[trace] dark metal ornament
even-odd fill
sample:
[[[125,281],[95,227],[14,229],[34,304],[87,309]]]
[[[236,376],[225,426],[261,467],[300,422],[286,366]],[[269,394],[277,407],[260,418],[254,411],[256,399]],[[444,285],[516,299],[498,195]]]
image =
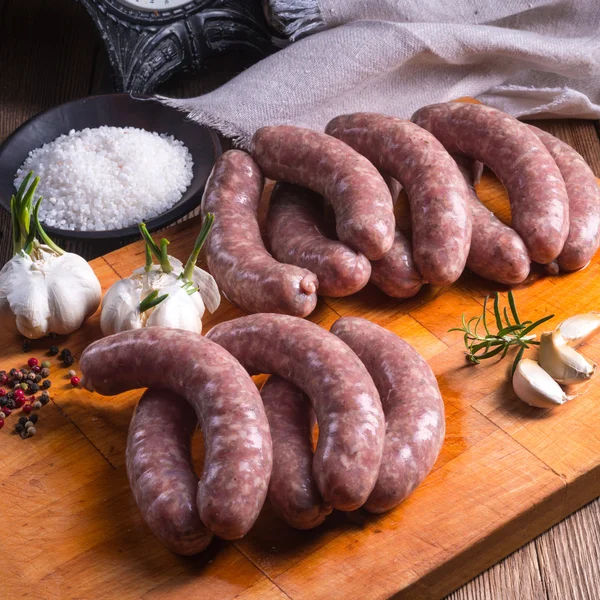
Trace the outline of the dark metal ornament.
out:
[[[150,93],[176,71],[198,69],[209,56],[229,50],[240,50],[254,54],[258,60],[276,49],[265,19],[259,0],[193,0],[183,5],[170,9],[165,7],[166,1],[157,2],[157,10],[131,8],[132,0],[126,3],[120,0],[80,0],[86,8],[104,40],[115,77],[116,91]],[[146,0],[144,7],[153,4],[155,0]]]

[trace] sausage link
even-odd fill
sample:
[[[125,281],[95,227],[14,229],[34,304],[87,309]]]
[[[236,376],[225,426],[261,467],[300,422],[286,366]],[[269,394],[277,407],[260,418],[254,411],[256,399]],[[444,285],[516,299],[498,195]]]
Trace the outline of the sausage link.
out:
[[[356,252],[341,242],[328,238],[324,232],[324,218],[318,214],[316,207],[319,203],[319,198],[309,191],[289,184],[277,184],[272,193],[267,228],[271,253],[277,260],[307,269],[317,275],[319,293],[325,296],[338,297],[348,296],[360,290],[368,283],[371,272],[370,262],[363,254]]]
[[[432,469],[443,443],[445,432],[445,420],[444,405],[435,376],[426,361],[407,343],[393,333],[365,319],[354,317],[344,317],[335,322],[330,330],[355,351],[373,378],[381,397],[386,420],[386,436],[383,458],[376,485],[365,505],[365,509],[374,513],[384,512],[396,506],[410,495]]]
[[[467,262],[467,267],[473,272],[487,279],[509,285],[523,282],[530,273],[530,259],[525,244],[521,238],[514,230],[503,223],[488,209],[480,201],[472,184],[472,179],[480,174],[479,163],[466,158],[454,156],[456,161],[469,187],[469,202],[472,213],[473,227],[471,245]]]
[[[193,555],[205,549],[212,539],[212,535],[201,522],[196,503],[198,479],[193,469],[190,445],[197,421],[193,408],[184,400],[171,392],[153,389],[146,391],[140,400],[130,423],[126,451],[126,469],[133,495],[145,521],[156,536],[171,551],[181,555]]]
[[[499,110],[480,104],[451,102],[422,107],[413,116],[413,121],[433,134],[451,154],[465,155],[480,161],[492,169],[504,185],[509,197],[512,215],[512,227],[521,237],[527,246],[531,260],[542,264],[550,263],[560,254],[568,234],[568,202],[566,188],[558,166],[542,142],[526,125]]]
[[[389,116],[372,113],[355,113],[334,118],[326,127],[326,133],[340,139],[365,156],[379,169],[397,179],[405,189],[409,199],[412,225],[412,244],[414,261],[425,282],[437,285],[449,285],[458,279],[465,267],[471,239],[471,214],[468,204],[468,191],[465,181],[452,158],[440,143],[429,133],[409,121]]]
[[[414,263],[411,244],[405,233],[397,229],[395,235],[395,240],[391,250],[380,260],[372,262],[371,282],[389,296],[402,299],[412,297],[418,293],[424,283]]]
[[[268,253],[263,243],[257,219],[257,213],[263,188],[263,176],[258,166],[248,154],[237,150],[229,150],[218,159],[208,180],[202,202],[202,214],[215,213],[214,224],[206,242],[207,261],[209,269],[221,289],[228,298],[247,312],[275,312],[304,317],[314,310],[317,300],[316,292],[318,283],[316,275],[305,269],[280,263]]]
[[[269,178],[299,185],[312,190],[325,197],[331,202],[336,218],[336,228],[339,240],[373,260],[381,258],[391,247],[393,242],[395,223],[392,200],[388,187],[377,170],[369,161],[342,142],[323,133],[292,126],[274,126],[260,128],[254,135],[252,142],[252,155]]]
[[[159,327],[151,327],[108,336],[89,345],[82,354],[80,361],[84,386],[103,395],[115,395],[131,389],[146,387],[167,389],[187,400],[194,408],[204,436],[205,464],[198,488],[197,503],[201,520],[210,531],[226,539],[237,539],[246,533],[256,520],[265,500],[272,466],[272,447],[268,424],[260,396],[253,382],[241,365],[221,347],[198,334],[182,330]]]
[[[341,510],[354,510],[365,502],[375,483],[381,459],[385,434],[385,425],[380,399],[372,379],[362,363],[350,348],[338,338],[317,325],[302,319],[274,314],[257,314],[220,323],[208,333],[208,337],[232,353],[251,374],[264,373],[276,374],[296,385],[307,394],[317,415],[320,434],[313,462],[313,475],[325,504]]]
[[[570,146],[552,135],[534,126],[527,126],[539,137],[556,162],[565,182],[569,205],[569,233],[564,246],[557,260],[559,267],[564,271],[574,271],[584,268],[593,257],[600,243],[600,190],[594,174],[583,157]]]
[[[273,468],[269,488],[269,499],[273,507],[289,525],[298,529],[310,529],[320,525],[332,509],[324,504],[312,476],[312,465],[313,459],[311,413],[309,400],[300,389],[291,383],[277,376],[271,376],[260,391],[269,423],[273,445]]]

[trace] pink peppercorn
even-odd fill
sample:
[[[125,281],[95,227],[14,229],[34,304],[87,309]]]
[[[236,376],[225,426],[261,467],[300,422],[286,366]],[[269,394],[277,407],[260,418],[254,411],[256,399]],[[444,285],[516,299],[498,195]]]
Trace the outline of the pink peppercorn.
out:
[[[32,357],[28,359],[28,363],[27,363],[29,367],[33,367],[38,365],[39,363],[38,359],[34,357]]]
[[[6,394],[7,393],[5,389],[4,388],[0,388],[0,397],[4,397]]]
[[[22,411],[26,414],[30,414],[32,411],[32,405],[30,404],[25,404],[24,406],[23,404]]]
[[[10,415],[12,411],[11,409],[7,407],[3,407],[2,410],[6,417],[10,416]]]
[[[24,396],[19,396],[21,397],[15,397],[14,399],[15,405],[19,408],[23,407],[25,405],[26,401]]]
[[[1,373],[0,376],[0,385],[5,385],[7,384],[9,379],[6,373]]]
[[[31,369],[32,372],[38,374],[36,373],[40,373],[41,369],[41,367],[37,365],[34,365]]]
[[[4,425],[4,419],[0,418],[0,428],[1,430]]]
[[[18,398],[23,398],[25,397],[25,393],[23,389],[19,387],[20,388],[16,388],[13,393],[14,395],[15,400]]]
[[[76,376],[72,376],[70,380],[71,384],[73,387],[77,387],[80,383],[80,378]]]

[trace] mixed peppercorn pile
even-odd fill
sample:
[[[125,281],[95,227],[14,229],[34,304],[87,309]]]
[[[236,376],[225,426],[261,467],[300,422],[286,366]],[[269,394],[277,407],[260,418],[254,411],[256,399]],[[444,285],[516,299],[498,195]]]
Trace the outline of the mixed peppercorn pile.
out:
[[[51,363],[48,359],[41,362],[35,357],[30,357],[27,362],[27,366],[22,368],[13,368],[8,371],[0,370],[0,429],[4,426],[5,420],[14,411],[20,410],[22,415],[13,429],[23,438],[31,437],[37,433],[38,414],[32,414],[32,410],[39,410],[50,401],[49,387],[53,384],[49,378],[51,373]],[[61,352],[57,346],[51,346],[47,353],[51,358],[58,355],[64,367],[73,366],[74,358],[70,350],[65,348]],[[73,369],[68,372],[72,386],[78,387],[80,380]]]

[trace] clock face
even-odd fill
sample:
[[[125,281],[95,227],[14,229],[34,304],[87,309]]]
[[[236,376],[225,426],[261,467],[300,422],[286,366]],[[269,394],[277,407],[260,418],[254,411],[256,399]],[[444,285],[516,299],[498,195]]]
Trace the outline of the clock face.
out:
[[[188,4],[193,3],[189,0],[117,0],[122,4],[129,7],[144,11],[167,11]]]

